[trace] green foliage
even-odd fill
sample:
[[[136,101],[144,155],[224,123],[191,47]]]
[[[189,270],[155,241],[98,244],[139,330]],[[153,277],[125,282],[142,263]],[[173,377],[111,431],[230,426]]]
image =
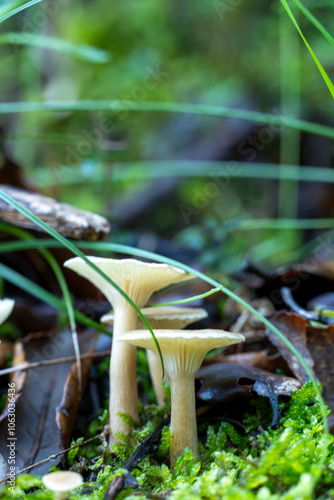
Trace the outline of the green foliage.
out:
[[[314,386],[309,382],[291,397],[290,401],[281,403],[282,418],[278,429],[259,430],[259,421],[256,411],[245,417],[246,429],[241,435],[229,422],[222,422],[216,426],[208,426],[206,443],[200,446],[202,462],[195,461],[189,449],[177,460],[172,471],[168,466],[169,428],[163,427],[161,441],[157,452],[149,456],[132,471],[139,485],[135,493],[129,488],[122,491],[116,500],[146,498],[149,493],[155,494],[170,490],[169,499],[174,500],[259,500],[331,500],[334,494],[334,436],[330,436],[329,450],[320,480],[316,482],[323,445],[324,435],[322,425],[322,414]],[[125,472],[122,466],[135,450],[156,428],[164,411],[160,407],[150,406],[142,410],[141,419],[144,425],[138,428],[133,425],[130,434],[114,445],[114,452],[104,464],[102,456],[87,468],[98,475],[94,481],[84,483],[84,495],[82,489],[69,497],[74,500],[81,498],[85,499],[102,500],[111,480]],[[22,475],[18,477],[15,493],[9,493],[6,488],[0,491],[0,498],[16,499],[29,498],[48,500],[52,498],[42,485],[41,479],[35,476]],[[74,466],[79,462],[84,449],[80,448],[78,453],[69,455]],[[255,409],[262,412],[262,407]]]
[[[75,458],[77,455],[79,451],[79,447],[78,447],[69,451],[67,457],[68,464],[71,466],[73,465]],[[85,438],[81,437],[74,441],[73,440],[70,447],[72,447],[80,444],[85,440],[83,439]]]

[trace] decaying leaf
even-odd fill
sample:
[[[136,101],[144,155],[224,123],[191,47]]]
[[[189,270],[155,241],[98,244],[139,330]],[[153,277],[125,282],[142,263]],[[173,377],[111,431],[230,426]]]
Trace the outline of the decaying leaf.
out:
[[[296,348],[301,355],[305,360],[309,367],[313,369],[314,362],[306,346],[306,342],[305,335],[308,324],[307,320],[292,312],[280,312],[270,318],[271,322],[279,329]],[[279,337],[269,329],[267,329],[266,333],[272,343],[278,350],[287,362],[294,375],[303,383],[304,383],[310,379],[304,369],[291,351]]]
[[[333,278],[333,274],[324,274],[320,266],[311,268],[304,263],[282,272],[267,274],[254,266],[250,265],[244,268],[243,272],[236,277],[246,286],[255,297],[268,297],[276,309],[281,309],[286,307],[281,291],[281,287],[288,287],[291,291],[295,300],[300,306],[305,308],[308,302],[318,295],[332,292],[334,287]]]
[[[71,367],[69,374],[64,387],[61,402],[56,408],[56,423],[58,427],[60,435],[60,445],[61,449],[65,449],[69,447],[71,438],[71,434],[81,399],[85,391],[86,386],[92,363],[91,359],[81,360],[81,377],[82,385],[80,390],[79,384],[77,363],[74,363]]]
[[[203,402],[211,405],[226,402],[238,398],[249,398],[255,393],[261,396],[269,397],[273,412],[273,419],[271,425],[277,425],[280,418],[278,396],[290,396],[292,392],[297,391],[301,386],[299,381],[292,378],[274,374],[253,367],[249,367],[234,363],[217,363],[219,364],[210,365],[199,370],[196,376],[196,380],[200,382],[200,388],[196,394],[197,398]]]
[[[16,436],[17,440],[16,455],[16,468],[22,469],[63,450],[61,439],[61,431],[56,423],[56,408],[63,399],[64,387],[68,379],[71,368],[71,362],[30,369],[27,373],[27,381],[21,396],[16,405]],[[56,332],[43,332],[25,337],[24,342],[27,362],[32,362],[74,355],[71,333],[68,329]],[[9,451],[6,447],[7,429],[7,419],[0,423],[0,451],[6,459]],[[33,473],[42,474],[47,472],[52,465],[56,465],[59,460],[51,460],[33,469]],[[86,337],[84,346],[81,350],[87,350],[88,341]],[[70,411],[77,410],[77,400],[73,407]],[[72,413],[68,425],[73,421],[73,413]],[[75,367],[72,373],[76,373]],[[75,397],[75,390],[72,395]]]
[[[276,373],[278,369],[289,375],[292,375],[288,365],[279,353],[271,355],[268,349],[259,351],[243,352],[229,355],[221,354],[211,356],[205,359],[202,366],[218,363],[236,363],[245,366],[255,367],[272,373]]]
[[[329,407],[334,411],[334,373],[333,366],[334,344],[334,325],[329,325],[323,328],[318,328],[314,327],[306,320],[293,313],[281,312],[276,314],[274,318],[271,318],[272,323],[282,332],[300,353],[316,377],[322,384],[324,398]],[[277,336],[268,329],[267,335],[288,363],[295,376],[302,382],[306,382],[309,378],[305,370],[293,354]],[[334,430],[334,419],[331,415],[329,419],[330,428]]]
[[[1,189],[48,224],[52,228],[56,230],[66,237],[74,239],[97,240],[101,238],[109,232],[110,228],[108,221],[104,218],[87,211],[80,210],[72,206],[55,200],[37,193],[33,193],[20,189],[4,185],[0,185]],[[0,202],[0,219],[10,224],[32,230],[40,231],[38,227],[8,203],[1,199]]]

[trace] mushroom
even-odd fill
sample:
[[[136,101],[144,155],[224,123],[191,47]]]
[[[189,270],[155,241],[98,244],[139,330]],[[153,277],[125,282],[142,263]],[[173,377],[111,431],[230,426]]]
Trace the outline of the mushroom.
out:
[[[135,329],[137,325],[137,312],[116,289],[85,262],[80,258],[76,257],[66,261],[64,265],[91,281],[107,298],[113,306],[114,314],[114,322],[113,343],[110,366],[110,393],[109,406],[110,432],[114,435],[118,433],[128,434],[128,426],[118,413],[129,414],[134,420],[138,420],[138,399],[136,369],[136,349],[134,345],[116,342],[125,332]],[[177,268],[165,264],[147,263],[132,259],[114,259],[95,257],[87,257],[91,261],[123,290],[140,309],[148,302],[152,293],[171,284],[183,281],[193,277],[193,276]]]
[[[194,458],[199,458],[197,438],[197,430],[195,400],[195,384],[194,380],[196,372],[198,371],[207,352],[215,348],[222,347],[246,340],[242,335],[221,330],[154,330],[155,335],[159,343],[165,366],[171,382],[171,419],[170,456],[171,466],[184,451],[187,446],[192,450]],[[123,335],[120,340],[142,347],[150,349],[157,353],[156,347],[153,339],[149,332],[142,330],[136,330]]]
[[[14,300],[10,299],[1,299],[0,302],[0,325],[4,323],[7,319],[8,317],[11,313],[13,309],[15,302]]]
[[[50,490],[54,492],[54,500],[61,500],[65,499],[70,491],[79,486],[83,483],[83,477],[78,473],[70,471],[58,471],[43,476],[42,480],[45,486]]]
[[[207,317],[207,312],[201,308],[197,308],[170,306],[158,306],[156,307],[146,307],[141,310],[153,329],[182,329],[191,324]],[[165,395],[161,382],[162,378],[162,370],[160,358],[153,353],[150,349],[146,349],[148,363],[150,374],[158,405],[163,406]],[[114,314],[108,313],[101,317],[101,322],[105,324],[112,325],[114,320]],[[138,318],[137,325],[137,329],[146,329],[146,325],[143,324],[140,318]],[[164,380],[167,379],[165,375]]]

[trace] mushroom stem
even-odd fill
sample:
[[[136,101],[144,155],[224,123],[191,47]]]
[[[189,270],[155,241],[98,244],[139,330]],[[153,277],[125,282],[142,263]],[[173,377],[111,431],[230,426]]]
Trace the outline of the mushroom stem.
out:
[[[129,427],[117,413],[120,412],[128,414],[135,420],[139,421],[138,408],[138,398],[136,368],[136,346],[123,342],[118,342],[124,333],[136,327],[137,321],[137,315],[135,311],[129,304],[124,301],[123,308],[115,308],[115,317],[112,348],[110,366],[110,393],[109,410],[110,420],[109,422],[112,435],[120,432],[124,434],[128,433]],[[111,443],[113,438],[111,435]]]
[[[195,388],[194,375],[190,375],[185,373],[182,374],[178,373],[177,376],[171,376],[171,422],[170,429],[171,433],[170,438],[170,461],[172,466],[179,456],[183,454],[186,447],[190,448],[193,453],[194,459],[199,459],[197,439],[197,427],[195,401]]]
[[[68,496],[68,493],[70,492],[54,492],[53,497],[54,500],[66,500]]]

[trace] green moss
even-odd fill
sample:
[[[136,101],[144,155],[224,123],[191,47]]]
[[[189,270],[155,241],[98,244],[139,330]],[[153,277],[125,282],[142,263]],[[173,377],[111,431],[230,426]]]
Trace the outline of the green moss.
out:
[[[224,422],[206,428],[206,443],[200,444],[201,462],[194,461],[191,451],[187,449],[177,461],[172,472],[168,466],[169,428],[163,427],[160,446],[157,451],[139,464],[132,472],[139,486],[135,491],[128,488],[119,493],[117,499],[145,499],[149,493],[153,494],[168,491],[170,500],[280,500],[331,500],[334,496],[334,437],[330,435],[328,454],[320,480],[316,483],[315,479],[319,471],[319,464],[324,445],[324,437],[320,406],[316,399],[315,388],[308,382],[286,402],[281,404],[282,419],[278,428],[261,430],[258,415],[264,411],[263,401],[257,403],[256,412],[245,416],[246,430],[241,434],[230,423]],[[141,421],[146,423],[138,428],[128,418],[124,417],[132,426],[130,434],[114,445],[113,453],[108,456],[106,464],[101,457],[86,468],[97,476],[94,481],[86,483],[69,497],[73,500],[80,499],[102,500],[111,481],[124,472],[122,465],[139,445],[157,428],[166,410],[153,405],[141,409]],[[0,491],[0,498],[17,499],[33,498],[47,500],[53,497],[42,486],[41,479],[35,476],[23,475],[18,477],[15,493],[11,493],[4,489]],[[72,452],[68,458],[68,463],[74,467],[84,458],[85,448],[79,448],[78,452]],[[101,427],[106,417],[102,413],[99,417]],[[95,448],[95,456],[101,455],[100,448]]]

